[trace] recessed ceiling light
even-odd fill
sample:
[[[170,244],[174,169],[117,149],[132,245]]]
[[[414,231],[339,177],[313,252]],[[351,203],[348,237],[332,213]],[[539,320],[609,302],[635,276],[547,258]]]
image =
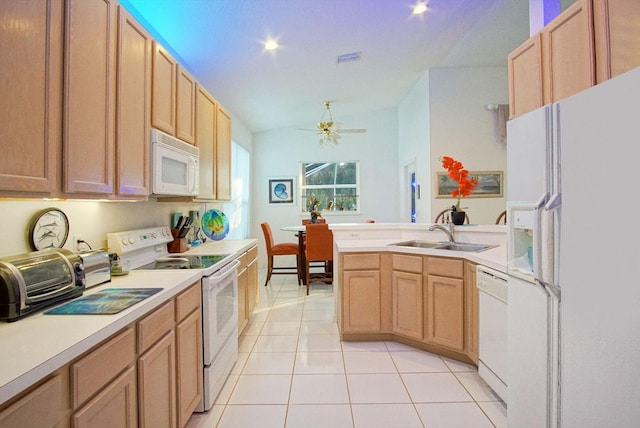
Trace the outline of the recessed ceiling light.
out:
[[[427,7],[426,3],[418,3],[413,9],[413,14],[415,15],[419,15],[424,13],[427,11]]]
[[[279,48],[279,45],[277,41],[273,39],[269,39],[271,40],[267,40],[264,44],[264,48],[267,50],[275,50]]]

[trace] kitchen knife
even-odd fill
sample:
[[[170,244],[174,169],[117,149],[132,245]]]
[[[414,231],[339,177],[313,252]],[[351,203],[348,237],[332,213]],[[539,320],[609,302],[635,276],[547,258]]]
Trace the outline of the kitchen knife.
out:
[[[175,228],[180,230],[182,228],[183,224],[183,223],[187,217],[183,216],[180,216],[178,219],[177,224],[176,222]]]
[[[188,232],[189,231],[189,227],[191,223],[190,218],[188,217],[186,217],[186,219],[180,230],[178,234],[178,238],[184,238]]]

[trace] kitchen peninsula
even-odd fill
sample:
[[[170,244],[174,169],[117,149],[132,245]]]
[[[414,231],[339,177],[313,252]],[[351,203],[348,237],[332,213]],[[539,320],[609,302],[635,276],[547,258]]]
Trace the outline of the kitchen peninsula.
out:
[[[393,244],[410,240],[443,241],[448,237],[441,231],[427,231],[428,225],[404,224],[372,224],[368,225],[331,225],[335,238],[334,256],[336,277],[335,283],[336,313],[342,340],[392,340],[467,362],[478,364],[478,293],[475,282],[476,265],[482,265],[506,273],[506,230],[504,226],[455,226],[453,236],[457,242],[492,244],[491,248],[478,252],[457,251],[429,248],[398,246]]]

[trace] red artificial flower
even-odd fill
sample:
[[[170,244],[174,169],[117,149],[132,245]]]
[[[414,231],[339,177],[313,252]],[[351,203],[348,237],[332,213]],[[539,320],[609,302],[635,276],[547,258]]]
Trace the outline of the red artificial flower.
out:
[[[469,171],[463,168],[462,163],[448,156],[443,156],[441,159],[442,166],[448,171],[448,176],[458,184],[458,188],[453,190],[451,194],[453,197],[457,197],[457,203],[455,207],[455,211],[460,211],[460,201],[461,197],[465,197],[470,195],[472,190],[477,186],[478,182],[476,178],[469,178]]]

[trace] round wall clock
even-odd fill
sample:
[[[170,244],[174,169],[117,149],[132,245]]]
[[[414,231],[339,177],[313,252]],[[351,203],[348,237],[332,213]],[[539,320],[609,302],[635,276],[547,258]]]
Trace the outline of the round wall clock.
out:
[[[49,248],[61,248],[65,243],[67,239],[69,231],[69,224],[67,216],[61,210],[54,208],[47,208],[37,213],[32,220],[29,231],[29,239],[32,250],[41,250]]]

